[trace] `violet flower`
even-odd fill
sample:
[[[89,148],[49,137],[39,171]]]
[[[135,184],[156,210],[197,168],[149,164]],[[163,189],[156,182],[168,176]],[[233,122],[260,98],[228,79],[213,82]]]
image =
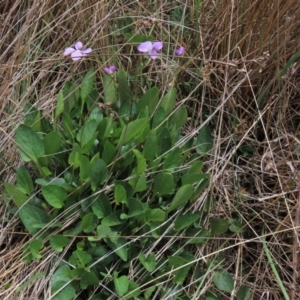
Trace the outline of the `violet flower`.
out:
[[[116,68],[113,64],[112,66],[104,68],[104,72],[107,74],[111,74],[116,71]]]
[[[161,50],[163,46],[163,43],[161,42],[156,42],[152,43],[151,41],[148,41],[141,43],[137,48],[139,52],[141,52],[148,53],[149,55],[152,59],[156,59],[158,56],[157,51]]]
[[[180,47],[177,49],[176,49],[174,53],[176,54],[174,55],[179,55],[177,56],[182,55],[185,53],[185,48],[182,46]]]
[[[92,52],[92,50],[91,48],[83,49],[83,43],[80,41],[79,41],[75,43],[75,47],[74,48],[70,47],[66,48],[63,54],[64,56],[69,55],[71,55],[72,60],[75,61],[79,60],[83,57],[87,55],[87,54]]]

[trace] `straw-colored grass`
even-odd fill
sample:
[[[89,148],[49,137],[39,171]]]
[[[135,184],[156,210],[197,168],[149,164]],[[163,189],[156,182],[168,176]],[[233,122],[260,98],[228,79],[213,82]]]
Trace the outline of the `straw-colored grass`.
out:
[[[291,300],[300,299],[299,227],[300,219],[300,170],[299,166],[300,146],[300,76],[297,52],[300,48],[300,5],[298,0],[210,1],[191,0],[171,1],[114,1],[106,0],[20,1],[5,1],[0,4],[0,35],[1,39],[0,66],[0,175],[1,181],[14,182],[16,169],[21,163],[13,138],[16,127],[24,118],[23,107],[29,101],[51,118],[58,92],[66,80],[84,73],[92,67],[99,75],[105,65],[113,63],[134,73],[135,63],[132,59],[136,45],[124,44],[124,28],[118,28],[121,18],[132,16],[132,34],[152,34],[165,43],[165,47],[173,49],[177,45],[185,45],[188,59],[184,70],[176,70],[176,85],[181,86],[182,82],[188,82],[191,88],[186,92],[182,87],[178,105],[188,105],[190,117],[189,125],[184,129],[187,136],[196,135],[203,121],[209,122],[214,134],[214,153],[205,163],[206,170],[211,173],[211,183],[191,209],[195,211],[201,210],[208,196],[214,204],[211,208],[211,213],[227,218],[240,219],[245,230],[230,237],[226,235],[212,239],[206,244],[194,248],[198,262],[207,263],[208,259],[223,255],[226,259],[226,267],[235,279],[235,290],[231,296],[222,295],[223,299],[235,299],[235,293],[242,284],[249,286],[254,299],[283,299],[282,285]],[[30,238],[16,218],[10,219],[5,218],[9,207],[2,196],[0,203],[0,299],[49,299],[49,281],[55,267],[54,253],[49,250],[40,261],[30,264],[22,262],[22,247]],[[149,80],[153,80],[162,91],[168,90],[169,84],[174,82],[174,68],[169,57],[164,57],[165,65],[144,70]],[[62,56],[63,50],[78,39],[94,49],[90,59],[77,64]],[[186,22],[176,23],[170,21],[170,16],[175,6],[182,7],[186,15]],[[44,270],[50,275],[37,279],[17,293],[17,289],[35,274]],[[197,295],[195,286],[195,299],[204,299],[205,290],[213,288],[209,274],[207,280]],[[268,258],[269,254],[278,272],[277,278]],[[264,235],[267,249],[263,246]]]

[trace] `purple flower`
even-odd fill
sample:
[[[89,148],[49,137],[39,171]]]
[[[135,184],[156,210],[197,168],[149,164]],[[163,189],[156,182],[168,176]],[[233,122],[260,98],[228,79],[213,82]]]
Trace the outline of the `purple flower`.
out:
[[[116,71],[116,68],[113,64],[112,66],[104,68],[104,72],[107,74],[111,74]]]
[[[76,61],[87,55],[87,54],[92,52],[92,50],[91,48],[83,49],[83,43],[80,41],[79,41],[75,43],[75,48],[70,47],[66,48],[63,54],[64,56],[69,55],[71,55],[71,58],[74,60],[72,61]]]
[[[161,42],[156,42],[152,43],[151,41],[147,41],[142,43],[137,47],[137,48],[139,52],[144,52],[149,54],[149,55],[152,59],[156,59],[158,55],[157,52],[158,51],[162,49],[163,45],[163,43]]]
[[[175,50],[175,55],[183,55],[185,52],[185,48],[181,46],[180,48],[179,46],[179,48]]]

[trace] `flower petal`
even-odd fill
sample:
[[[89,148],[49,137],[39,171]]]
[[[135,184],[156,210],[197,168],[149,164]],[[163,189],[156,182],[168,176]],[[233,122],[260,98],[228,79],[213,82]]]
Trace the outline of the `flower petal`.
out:
[[[150,56],[152,59],[156,59],[158,56],[156,51],[154,50],[152,50],[148,52]]]
[[[82,54],[87,54],[92,52],[92,49],[90,48],[88,48],[80,52],[84,53]]]
[[[163,47],[163,43],[161,42],[154,42],[152,46],[152,50],[153,49],[156,51],[158,51],[162,49]]]
[[[78,50],[74,51],[71,55],[71,56],[74,62],[75,61],[76,61],[82,58],[82,56],[84,56],[80,50]]]
[[[112,65],[111,67],[110,65],[110,71],[112,72],[116,71],[116,66]]]
[[[185,48],[181,46],[180,48],[179,46],[179,48],[175,50],[175,55],[181,55],[185,53]]]
[[[83,43],[80,41],[79,41],[75,43],[75,49],[77,50],[81,50],[83,47]]]
[[[106,67],[105,66],[104,71],[106,74],[110,74],[111,72],[110,68]]]
[[[112,66],[104,68],[104,70],[106,74],[110,74],[114,72],[116,69],[116,68],[113,64]]]
[[[147,41],[142,43],[137,47],[138,51],[143,52],[149,52],[152,48],[152,43],[153,42]]]
[[[69,47],[67,48],[66,48],[63,54],[63,55],[67,56],[65,55],[70,55],[71,53],[75,51],[75,49],[70,47]]]

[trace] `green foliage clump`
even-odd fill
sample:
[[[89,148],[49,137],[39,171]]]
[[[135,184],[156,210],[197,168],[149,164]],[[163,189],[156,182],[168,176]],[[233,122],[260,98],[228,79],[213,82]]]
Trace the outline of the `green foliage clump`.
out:
[[[202,136],[205,140],[211,134],[207,129],[195,140],[182,137],[182,127],[187,121],[186,107],[176,107],[177,90],[173,87],[161,99],[157,87],[150,88],[134,102],[130,89],[126,84],[126,72],[122,69],[116,74],[117,84],[109,74],[104,76],[104,102],[95,88],[95,77],[92,71],[87,72],[80,85],[68,81],[59,93],[56,110],[52,120],[45,118],[40,111],[27,104],[25,108],[26,115],[25,122],[17,128],[15,138],[21,157],[34,171],[22,166],[17,170],[17,186],[5,182],[6,191],[18,209],[18,214],[24,226],[33,237],[23,248],[23,259],[27,262],[42,258],[46,251],[50,249],[60,255],[58,266],[51,280],[52,299],[73,299],[79,294],[90,299],[106,299],[112,293],[125,299],[150,299],[158,283],[172,274],[171,286],[183,284],[190,273],[200,279],[203,273],[192,268],[195,257],[190,249],[195,244],[204,243],[212,233],[201,226],[207,211],[193,213],[189,211],[190,204],[199,197],[209,182],[209,174],[203,172],[200,156],[210,151],[212,146],[210,141],[203,145]],[[173,236],[181,235],[191,236],[188,240],[177,239],[162,255],[157,255],[164,247],[165,242]],[[214,234],[226,231],[228,227],[221,219],[222,231],[215,220]],[[138,277],[133,277],[129,274],[132,267],[136,268]],[[167,287],[160,290],[161,297],[169,292]],[[98,284],[105,281],[105,288]]]

